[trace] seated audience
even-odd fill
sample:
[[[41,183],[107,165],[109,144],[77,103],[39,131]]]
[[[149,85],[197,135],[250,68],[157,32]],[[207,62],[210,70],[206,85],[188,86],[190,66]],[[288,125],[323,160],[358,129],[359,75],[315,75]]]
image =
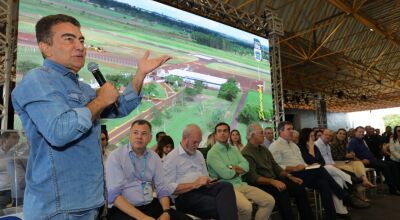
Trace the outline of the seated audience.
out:
[[[320,190],[322,203],[326,211],[327,219],[336,219],[337,217],[332,197],[333,192],[338,198],[343,200],[346,205],[351,203],[349,195],[341,188],[323,167],[307,167],[301,155],[299,147],[292,142],[293,126],[290,122],[285,121],[279,123],[278,127],[279,137],[270,147],[270,150],[276,162],[287,172],[303,180],[303,185],[309,188]]]
[[[389,146],[390,152],[390,159],[395,162],[398,167],[400,166],[400,144],[399,140],[400,136],[400,126],[395,126],[394,129],[393,136],[394,137],[390,138]]]
[[[269,148],[269,147],[273,141],[274,137],[274,133],[272,128],[271,127],[268,127],[264,128],[264,135],[265,137],[264,142],[264,146],[268,148]]]
[[[109,137],[108,132],[105,125],[104,127],[102,124],[101,129],[101,146],[102,150],[103,160],[104,165],[105,165],[107,160],[110,153],[109,146],[109,141],[108,143]]]
[[[353,138],[355,134],[355,129],[354,128],[350,128],[347,133],[348,135],[348,143],[351,139],[352,138]]]
[[[7,131],[3,133],[2,149],[6,152],[4,160],[5,160],[8,177],[10,181],[12,206],[19,206],[23,204],[23,199],[25,187],[25,178],[27,163],[27,159],[29,151],[29,146],[27,142],[19,144],[20,136],[17,131]]]
[[[162,161],[163,161],[166,155],[171,152],[174,148],[174,144],[173,140],[170,136],[166,135],[167,136],[162,136],[159,142],[158,141],[158,146],[156,150],[154,151],[158,154]]]
[[[239,150],[240,152],[244,147],[243,143],[242,145],[241,135],[239,131],[235,129],[230,132],[229,144],[233,146],[236,146]]]
[[[390,126],[386,126],[385,129],[385,131],[382,135],[382,142],[386,142],[386,140],[390,140],[390,138],[391,138],[393,134],[392,131],[392,127]]]
[[[315,139],[314,138],[315,141],[319,139],[322,134],[322,130],[321,129],[317,129],[314,133]]]
[[[382,172],[386,180],[386,184],[388,185],[390,194],[396,195],[400,195],[399,189],[400,189],[398,170],[396,166],[390,163],[386,163],[383,161],[377,160],[373,154],[369,150],[368,146],[363,139],[364,135],[364,128],[360,126],[355,129],[355,137],[350,140],[347,150],[349,154],[347,156],[348,158],[356,160],[360,160],[367,167],[374,168]]]
[[[228,124],[222,122],[217,124],[214,131],[215,135],[216,143],[210,150],[207,157],[207,163],[210,175],[213,178],[218,178],[222,181],[233,183],[235,193],[237,206],[240,220],[250,220],[252,215],[252,204],[250,200],[258,206],[258,209],[255,215],[255,219],[268,219],[272,212],[275,202],[274,198],[269,194],[261,190],[256,187],[250,186],[246,183],[242,181],[241,176],[249,171],[249,165],[247,161],[236,147],[229,145],[228,141],[230,133],[230,128]]]
[[[169,186],[169,191],[175,198],[175,204],[178,210],[203,218],[237,220],[238,216],[235,196],[232,184],[220,181],[213,182],[209,176],[204,158],[201,153],[197,150],[202,138],[202,133],[198,125],[190,124],[183,131],[180,146],[167,155],[163,164],[165,172],[165,179]]]
[[[363,138],[369,148],[370,151],[374,156],[377,160],[382,160],[383,156],[382,145],[382,138],[378,135],[375,134],[375,129],[369,125],[365,127],[365,129],[366,133]]]
[[[199,148],[198,149],[202,154],[205,160],[206,158],[207,160],[207,154],[208,152],[215,143],[215,141],[214,132],[213,132],[208,135],[207,140],[205,143],[205,147]]]
[[[129,138],[129,144],[118,148],[111,153],[108,159],[106,170],[106,176],[108,195],[108,203],[112,205],[108,213],[108,219],[112,220],[153,219],[185,219],[189,220],[190,218],[183,214],[170,208],[170,201],[169,197],[168,186],[164,179],[164,174],[162,164],[160,159],[155,152],[147,149],[147,145],[151,140],[151,125],[148,121],[142,120],[137,120],[132,123]],[[157,198],[153,198],[153,189],[155,189]]]
[[[158,142],[160,141],[163,136],[166,136],[166,133],[163,131],[159,131],[161,132],[157,132],[156,135],[156,144],[151,147],[150,149],[154,151],[156,150],[158,146]]]
[[[351,177],[350,175],[346,173],[335,167],[334,161],[330,155],[330,151],[328,129],[325,129],[319,139],[315,143],[313,132],[311,128],[303,128],[301,131],[299,147],[300,147],[302,153],[302,157],[308,165],[318,164],[324,167],[342,189],[348,189],[348,184],[352,184]],[[347,208],[344,206],[343,201],[337,198],[336,195],[333,195],[333,200],[335,207],[336,211],[339,216],[343,217],[350,218]],[[353,205],[357,208],[364,208],[369,207],[369,204],[358,200],[357,198],[353,198]],[[325,152],[329,150],[329,153]]]
[[[8,156],[10,148],[4,144],[7,132],[3,132],[0,136],[0,210],[4,209],[8,206],[7,205],[11,203],[11,187],[10,176],[8,175],[7,166],[7,161],[9,156]]]
[[[340,169],[353,173],[358,178],[362,179],[362,187],[356,187],[357,193],[358,198],[364,201],[369,201],[365,196],[365,188],[377,187],[368,180],[364,164],[360,161],[354,160],[349,160],[347,150],[347,133],[345,129],[341,128],[336,133],[331,144],[330,143],[331,149],[331,154],[336,166]]]
[[[263,144],[264,136],[262,128],[259,124],[250,124],[247,129],[247,137],[248,141],[246,146],[242,151],[242,153],[249,163],[249,171],[245,176],[246,181],[250,184],[259,188],[272,195],[276,202],[276,206],[278,207],[280,215],[283,220],[291,220],[296,219],[295,214],[292,210],[290,196],[294,197],[302,220],[312,220],[314,217],[309,202],[307,192],[302,184],[302,180],[296,177],[290,175],[279,166],[275,161],[270,152]]]
[[[297,130],[293,130],[292,141],[297,145],[298,145],[300,136],[300,134]]]

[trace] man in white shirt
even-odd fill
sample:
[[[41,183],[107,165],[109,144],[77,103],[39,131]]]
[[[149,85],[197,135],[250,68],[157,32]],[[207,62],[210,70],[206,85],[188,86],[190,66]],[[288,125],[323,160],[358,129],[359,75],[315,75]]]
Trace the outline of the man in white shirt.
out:
[[[197,149],[202,139],[202,133],[199,127],[194,124],[190,124],[184,129],[180,146],[169,153],[166,157],[163,164],[165,173],[165,180],[170,184],[168,186],[170,193],[177,197],[175,199],[175,204],[178,210],[203,218],[225,219],[234,220],[238,220],[238,213],[236,204],[236,200],[232,184],[225,182],[213,181],[209,176],[203,155]]]
[[[309,188],[320,190],[322,203],[326,211],[327,219],[336,219],[337,217],[332,197],[333,192],[339,199],[343,199],[345,202],[350,203],[350,197],[346,193],[335,181],[323,167],[319,167],[312,169],[306,169],[306,164],[303,159],[299,147],[292,141],[293,131],[293,126],[291,122],[284,121],[279,123],[278,127],[279,137],[269,148],[276,162],[287,172],[303,180],[303,185]]]

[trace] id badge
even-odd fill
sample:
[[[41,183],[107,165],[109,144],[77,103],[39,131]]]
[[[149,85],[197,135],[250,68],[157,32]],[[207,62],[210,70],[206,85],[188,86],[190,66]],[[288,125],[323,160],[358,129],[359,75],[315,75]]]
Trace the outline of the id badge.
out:
[[[142,183],[143,185],[143,191],[144,199],[148,201],[151,201],[153,198],[153,194],[152,185],[148,182],[144,183]]]

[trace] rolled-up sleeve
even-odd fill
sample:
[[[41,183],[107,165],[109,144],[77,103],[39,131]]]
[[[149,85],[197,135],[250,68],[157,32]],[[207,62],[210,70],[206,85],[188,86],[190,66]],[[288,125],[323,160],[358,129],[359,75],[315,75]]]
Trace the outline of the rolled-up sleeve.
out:
[[[131,83],[129,83],[122,94],[119,97],[117,103],[116,103],[118,107],[117,109],[111,108],[105,109],[107,110],[103,112],[101,116],[103,118],[117,118],[126,116],[136,108],[141,102],[143,95],[143,93],[137,94],[133,89],[133,87]]]
[[[87,132],[92,126],[92,120],[91,122],[92,115],[89,109],[85,107],[83,108],[73,108],[77,115],[77,120],[79,125],[78,130],[79,130],[83,133]]]

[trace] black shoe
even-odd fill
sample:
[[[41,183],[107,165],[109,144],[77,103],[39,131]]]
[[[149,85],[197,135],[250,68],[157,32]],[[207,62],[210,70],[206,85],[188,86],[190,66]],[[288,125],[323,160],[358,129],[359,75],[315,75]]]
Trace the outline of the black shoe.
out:
[[[356,197],[352,196],[351,199],[351,201],[350,206],[354,208],[360,209],[364,209],[370,207],[370,203],[363,201]]]
[[[352,219],[350,213],[345,214],[341,214],[337,213],[336,214],[339,219],[344,219],[351,220]]]

